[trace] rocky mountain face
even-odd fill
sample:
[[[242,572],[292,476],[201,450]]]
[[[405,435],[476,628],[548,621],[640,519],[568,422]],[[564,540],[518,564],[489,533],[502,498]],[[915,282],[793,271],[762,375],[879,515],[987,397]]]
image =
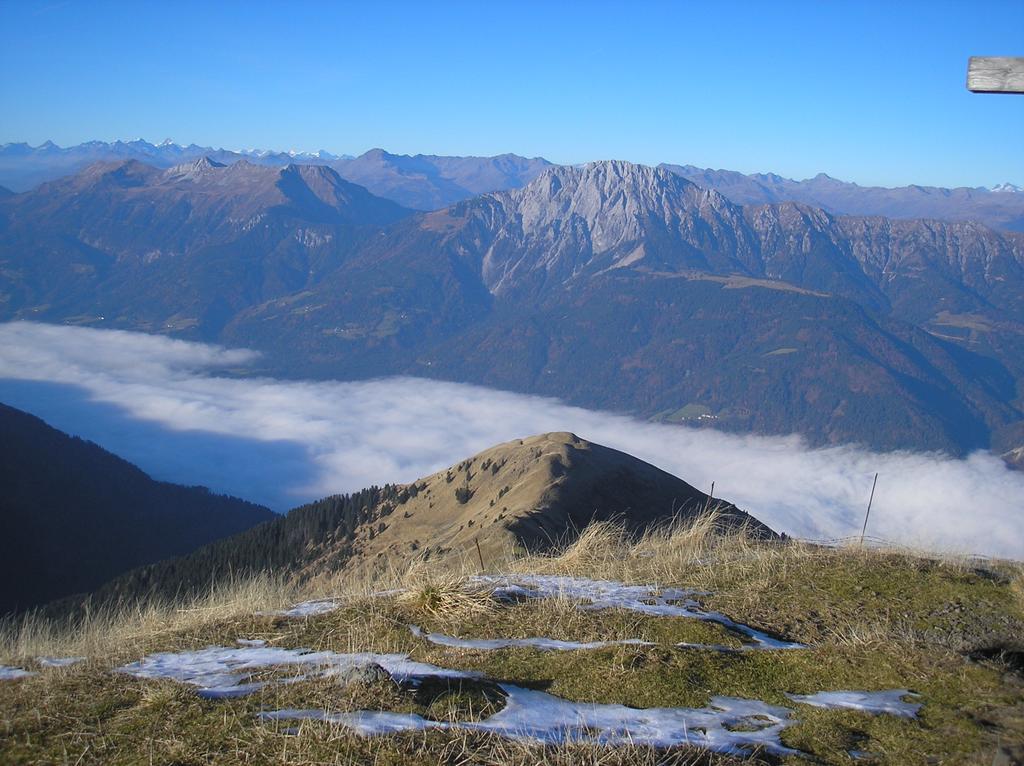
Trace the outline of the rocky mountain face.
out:
[[[605,162],[574,168],[556,168],[522,189],[490,197],[499,208],[494,214],[501,222],[484,253],[481,266],[482,275],[489,290],[496,295],[522,288],[534,290],[546,284],[556,285],[641,263],[648,269],[708,268],[718,270],[748,269],[744,262],[751,257],[753,243],[745,240],[737,210],[719,195],[655,169],[621,162]]]
[[[779,434],[797,432],[820,444],[863,442],[879,448],[936,448],[958,453],[985,446],[1022,418],[1019,382],[1024,378],[1024,234],[999,232],[977,224],[840,216],[798,203],[740,206],[667,170],[616,162],[550,168],[523,188],[485,194],[427,214],[411,215],[339,180],[330,168],[221,167],[208,162],[167,171],[130,165],[96,169],[0,202],[0,302],[3,317],[92,322],[97,326],[166,331],[264,350],[267,373],[354,378],[397,373],[432,376],[560,397],[572,403],[676,422]],[[182,241],[179,223],[186,205],[198,208],[190,255],[163,257]],[[138,241],[123,243],[125,227]]]
[[[994,228],[1024,231],[1024,196],[1013,184],[1003,184],[992,189],[961,187],[955,188],[931,187],[914,185],[894,188],[866,187],[836,179],[822,173],[812,178],[799,181],[784,178],[772,173],[746,175],[735,171],[705,169],[687,165],[664,164],[660,166],[703,187],[717,190],[733,202],[743,205],[773,204],[787,201],[804,203],[837,214],[899,218],[929,218],[960,221],[972,220]]]
[[[31,415],[0,404],[0,557],[0,614],[25,610],[57,598],[90,591],[107,580],[130,569],[189,552],[212,541],[240,532],[276,516],[268,509],[234,498],[215,495],[201,487],[186,487],[153,480],[136,467],[93,444],[59,432]]]
[[[216,573],[241,574],[271,570],[306,581],[344,571],[391,567],[399,570],[414,559],[462,558],[495,563],[518,549],[542,551],[571,542],[591,521],[616,519],[634,534],[677,518],[689,521],[713,507],[718,513],[721,530],[745,527],[754,537],[773,539],[777,533],[725,500],[714,500],[684,481],[630,455],[582,439],[571,433],[548,433],[501,444],[407,485],[370,488],[349,496],[335,496],[293,510],[285,516],[210,545],[182,557],[139,569],[115,580],[94,595],[98,600],[129,598],[154,592],[173,595],[205,589]]]

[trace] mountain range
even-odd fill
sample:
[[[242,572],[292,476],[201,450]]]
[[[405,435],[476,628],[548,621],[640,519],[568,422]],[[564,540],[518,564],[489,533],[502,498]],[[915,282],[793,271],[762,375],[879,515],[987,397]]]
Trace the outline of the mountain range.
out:
[[[0,183],[16,191],[28,190],[41,183],[75,173],[96,162],[112,162],[135,160],[157,167],[165,168],[206,157],[225,164],[244,159],[254,163],[276,166],[297,162],[305,164],[325,164],[345,157],[325,152],[283,152],[259,150],[241,150],[233,151],[191,144],[183,146],[167,140],[155,145],[140,138],[129,141],[91,141],[68,147],[60,147],[49,140],[36,147],[23,143],[9,143],[0,145]]]
[[[547,160],[506,154],[490,157],[459,157],[428,155],[398,155],[374,148],[357,157],[326,152],[285,152],[262,150],[226,150],[194,145],[182,146],[166,140],[156,145],[140,140],[110,142],[92,141],[62,149],[49,141],[35,148],[23,143],[0,145],[0,186],[23,192],[41,183],[74,173],[95,162],[134,159],[161,169],[207,157],[224,165],[243,160],[262,165],[314,164],[331,166],[345,179],[366,187],[373,193],[415,210],[436,210],[484,193],[521,188],[553,164]],[[732,202],[743,205],[797,201],[837,214],[978,221],[990,227],[1024,231],[1024,189],[1008,182],[991,187],[965,187],[949,188],[912,185],[898,188],[866,187],[832,178],[823,173],[800,182],[771,173],[748,174],[665,163],[661,166],[705,188],[716,189]]]
[[[574,404],[733,430],[802,434],[816,444],[859,442],[880,448],[938,448],[958,454],[999,444],[1007,453],[1019,446],[1020,382],[1024,376],[1024,234],[994,230],[977,223],[837,215],[795,202],[741,206],[668,170],[614,161],[550,168],[522,188],[484,194],[432,213],[415,213],[349,183],[330,167],[291,165],[279,169],[241,161],[229,166],[204,158],[165,171],[132,161],[94,165],[78,174],[0,200],[0,316],[162,332],[261,349],[266,373],[354,379],[395,373],[436,377],[560,397]]]
[[[135,160],[157,168],[168,168],[204,158],[222,164],[241,162],[276,167],[293,164],[329,166],[347,180],[364,186],[373,193],[414,209],[434,210],[485,192],[520,187],[552,164],[540,158],[529,159],[510,154],[488,157],[450,157],[430,155],[397,155],[375,148],[357,157],[320,151],[314,153],[255,150],[232,151],[194,145],[181,146],[168,140],[157,145],[138,139],[110,143],[94,141],[63,149],[49,141],[35,148],[23,143],[0,145],[0,184],[16,191],[26,191],[41,183],[76,173],[94,163]]]
[[[932,218],[944,220],[973,220],[994,228],[1024,231],[1024,189],[1009,183],[1002,183],[990,188],[980,187],[964,187],[950,188],[914,185],[893,188],[865,186],[839,180],[822,173],[799,182],[771,173],[743,174],[735,171],[705,169],[687,165],[664,164],[660,166],[704,187],[715,189],[734,202],[741,205],[777,203],[789,201],[807,204],[837,214],[902,218]]]
[[[136,467],[92,443],[62,433],[33,416],[0,403],[0,567],[0,614],[28,609],[62,597],[88,592],[128,570],[189,552],[216,539],[229,536],[275,517],[268,509],[236,498],[216,495],[201,487],[187,487],[154,480]]]

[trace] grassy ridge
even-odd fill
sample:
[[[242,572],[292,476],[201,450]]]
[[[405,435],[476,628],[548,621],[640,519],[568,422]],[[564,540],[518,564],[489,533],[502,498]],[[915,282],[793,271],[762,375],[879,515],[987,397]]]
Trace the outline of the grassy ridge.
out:
[[[329,723],[302,723],[297,736],[286,734],[287,725],[257,722],[259,709],[293,707],[333,710],[379,709],[419,713],[439,721],[489,715],[498,704],[484,688],[455,683],[417,691],[393,686],[342,688],[323,680],[271,686],[249,697],[209,702],[180,684],[139,680],[109,671],[148,652],[233,644],[238,637],[266,639],[270,645],[338,651],[408,652],[415,660],[464,669],[579,701],[613,702],[640,707],[705,705],[713,695],[748,697],[793,708],[799,722],[785,730],[782,741],[824,763],[849,764],[851,749],[875,754],[871,764],[991,764],[997,749],[1024,740],[1024,682],[1012,664],[1024,629],[1024,580],[1017,564],[937,559],[904,551],[821,548],[797,543],[771,544],[713,533],[713,519],[631,540],[610,524],[593,525],[571,546],[555,555],[523,557],[505,563],[504,571],[552,573],[699,588],[702,606],[809,645],[807,650],[729,653],[675,649],[677,642],[737,644],[737,638],[718,625],[691,619],[652,617],[622,610],[583,611],[569,598],[498,605],[485,590],[466,586],[465,572],[419,564],[389,580],[324,583],[316,594],[265,576],[227,584],[188,604],[159,604],[91,616],[73,630],[30,621],[5,626],[0,643],[0,661],[30,667],[37,655],[89,655],[87,663],[0,684],[0,763],[490,763],[734,763],[738,759],[681,748],[666,752],[643,748],[539,747],[463,732],[435,732],[364,739]],[[795,705],[783,695],[830,689],[880,690],[905,687],[919,693],[924,706],[917,720]],[[573,652],[544,652],[528,649],[477,651],[439,647],[411,635],[408,624],[463,637],[526,637],[539,635],[568,640],[647,639],[655,644]],[[343,596],[342,608],[299,621],[255,613],[326,593]],[[372,590],[399,584],[404,592],[375,598]]]

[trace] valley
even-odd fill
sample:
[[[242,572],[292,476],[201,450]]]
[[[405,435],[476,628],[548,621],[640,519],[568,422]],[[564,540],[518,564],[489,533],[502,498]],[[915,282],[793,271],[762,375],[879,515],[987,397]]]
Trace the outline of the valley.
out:
[[[245,3],[7,0],[0,7],[0,765],[33,766],[1024,766],[1024,152],[1024,67],[1021,0],[885,3]]]

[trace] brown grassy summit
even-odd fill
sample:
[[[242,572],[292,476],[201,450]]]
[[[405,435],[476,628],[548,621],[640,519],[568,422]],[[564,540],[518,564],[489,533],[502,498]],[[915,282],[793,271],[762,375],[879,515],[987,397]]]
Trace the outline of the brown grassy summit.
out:
[[[358,533],[350,566],[375,560],[391,565],[407,559],[453,555],[479,556],[491,561],[515,549],[542,550],[571,540],[593,520],[619,519],[629,532],[638,532],[677,518],[689,519],[708,511],[713,504],[723,528],[747,527],[755,537],[776,537],[771,529],[730,503],[714,500],[686,482],[631,455],[587,441],[569,432],[554,432],[503,443],[413,483],[399,496],[405,498],[385,520],[367,525]]]
[[[562,432],[538,435],[501,444],[410,484],[372,487],[347,495],[335,495],[298,508],[244,532],[209,544],[187,555],[133,570],[112,580],[88,596],[94,605],[143,598],[171,598],[204,592],[218,579],[269,573],[297,583],[326,582],[341,578],[369,582],[401,571],[414,563],[446,561],[457,569],[465,565],[475,571],[498,566],[524,553],[557,553],[578,539],[595,522],[615,521],[629,540],[670,524],[700,522],[712,534],[742,530],[750,539],[771,540],[779,535],[729,502],[713,499],[682,480],[628,454]],[[54,615],[80,610],[83,596],[47,606]]]

